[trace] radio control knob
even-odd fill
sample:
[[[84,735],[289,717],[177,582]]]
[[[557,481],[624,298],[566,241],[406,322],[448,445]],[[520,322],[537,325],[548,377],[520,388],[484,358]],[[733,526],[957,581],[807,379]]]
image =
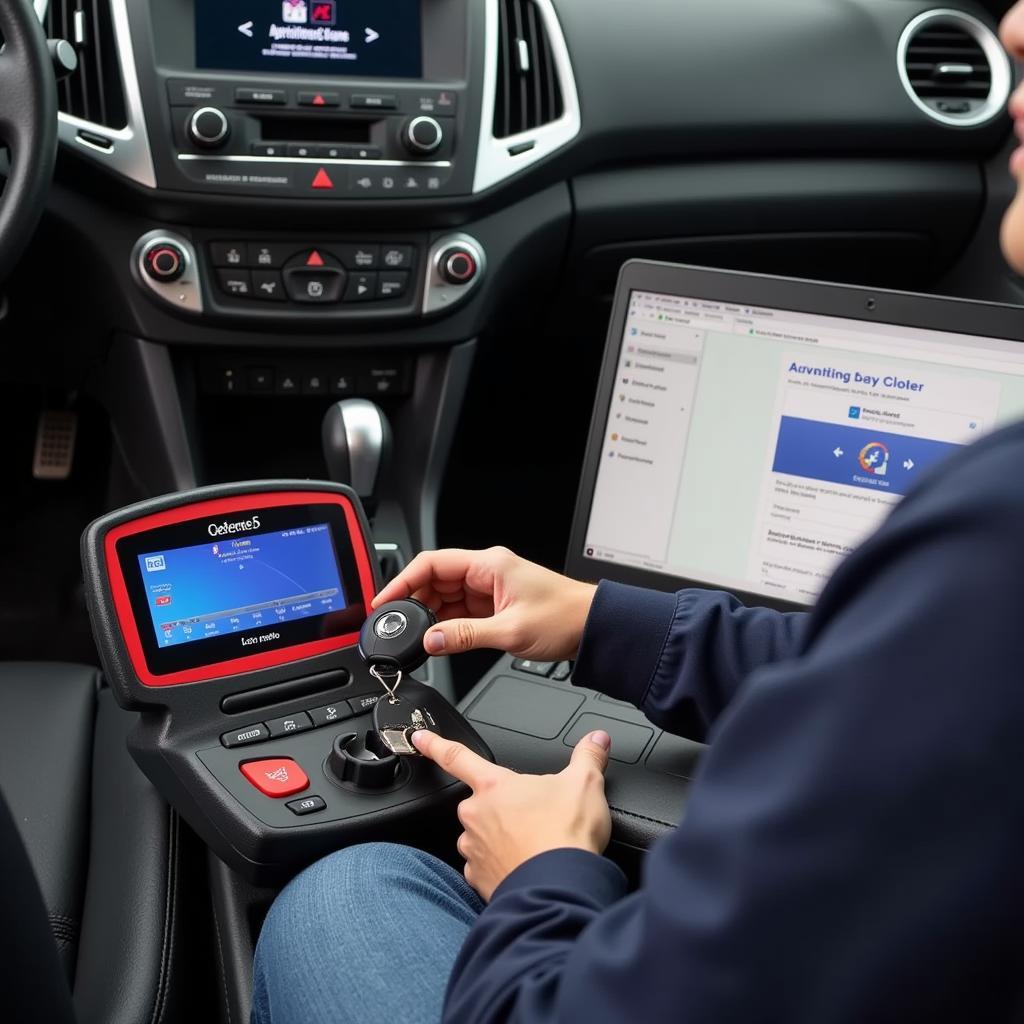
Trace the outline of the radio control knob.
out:
[[[446,249],[439,255],[437,264],[440,275],[447,283],[457,285],[465,285],[471,282],[476,276],[479,270],[477,258],[468,248],[456,244]]]
[[[434,153],[441,147],[444,137],[444,131],[440,123],[434,118],[427,116],[417,116],[408,121],[403,130],[403,141],[409,151],[416,155],[428,155]]]
[[[225,142],[230,133],[230,124],[226,115],[220,109],[213,107],[202,107],[195,110],[189,117],[187,128],[189,136],[196,145],[206,148],[217,148]]]
[[[169,283],[177,280],[183,275],[185,268],[185,256],[181,249],[171,243],[163,242],[157,242],[146,249],[143,254],[143,266],[147,275],[155,281]]]

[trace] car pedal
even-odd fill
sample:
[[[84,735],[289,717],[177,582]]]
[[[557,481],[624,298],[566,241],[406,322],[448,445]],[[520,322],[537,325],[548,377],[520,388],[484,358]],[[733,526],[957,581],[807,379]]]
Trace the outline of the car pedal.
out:
[[[77,414],[70,410],[45,409],[41,412],[38,422],[33,464],[33,477],[38,480],[67,480],[72,470],[77,429]]]

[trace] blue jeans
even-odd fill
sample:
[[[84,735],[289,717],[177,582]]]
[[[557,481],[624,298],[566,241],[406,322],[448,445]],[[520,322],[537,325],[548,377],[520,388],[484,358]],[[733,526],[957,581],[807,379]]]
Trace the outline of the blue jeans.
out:
[[[346,848],[313,864],[288,884],[271,907],[262,930],[255,955],[252,1024],[439,1024],[448,977],[464,939],[484,905],[458,872],[431,855],[400,845],[373,843]]]

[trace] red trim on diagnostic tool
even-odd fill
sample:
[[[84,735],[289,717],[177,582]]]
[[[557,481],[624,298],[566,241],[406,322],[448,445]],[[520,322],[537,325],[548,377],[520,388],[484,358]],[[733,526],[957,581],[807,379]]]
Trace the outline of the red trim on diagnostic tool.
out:
[[[159,687],[210,680],[280,665],[351,646],[358,641],[358,632],[304,643],[271,651],[257,653],[163,675],[156,675],[149,671],[116,547],[122,538],[162,527],[234,512],[301,505],[334,504],[342,507],[352,543],[364,605],[369,609],[375,590],[368,547],[352,502],[342,494],[315,492],[263,492],[211,500],[158,512],[113,528],[104,538],[104,555],[116,614],[135,674],[144,686]]]

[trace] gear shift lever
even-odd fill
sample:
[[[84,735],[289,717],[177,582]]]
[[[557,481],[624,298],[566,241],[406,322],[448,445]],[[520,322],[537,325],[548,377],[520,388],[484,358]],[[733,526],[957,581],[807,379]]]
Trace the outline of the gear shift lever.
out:
[[[374,514],[379,496],[379,490],[391,455],[392,435],[390,425],[383,411],[374,403],[365,399],[347,399],[331,405],[324,417],[322,425],[322,443],[329,476],[333,481],[351,486],[359,496],[369,518]]]

